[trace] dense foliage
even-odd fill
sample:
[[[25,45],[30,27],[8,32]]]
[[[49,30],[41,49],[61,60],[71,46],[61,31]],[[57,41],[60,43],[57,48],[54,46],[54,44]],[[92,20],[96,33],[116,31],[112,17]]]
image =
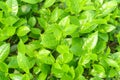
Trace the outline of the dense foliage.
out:
[[[0,80],[120,80],[120,22],[120,0],[0,0]]]

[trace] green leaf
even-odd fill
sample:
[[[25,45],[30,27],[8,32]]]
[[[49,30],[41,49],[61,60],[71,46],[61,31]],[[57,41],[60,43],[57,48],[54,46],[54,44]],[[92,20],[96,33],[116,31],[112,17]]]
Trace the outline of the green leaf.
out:
[[[48,25],[47,21],[43,18],[38,18],[38,22],[44,30],[45,29],[46,29]]]
[[[34,52],[35,48],[33,44],[28,44],[30,45],[26,45],[26,54],[31,57],[35,56],[34,55]]]
[[[0,80],[8,80],[8,78],[5,73],[0,71]]]
[[[104,40],[100,39],[99,39],[97,44],[95,48],[93,50],[94,53],[103,53],[106,48],[106,42]]]
[[[84,71],[84,67],[83,69],[82,65],[78,65],[75,70],[75,73],[76,79],[77,77],[82,75]]]
[[[24,75],[17,73],[13,74],[9,74],[9,75],[12,80],[17,80],[15,79],[22,80],[22,76]]]
[[[90,62],[91,58],[91,53],[89,53],[82,55],[82,56],[79,60],[78,65],[80,65],[84,66],[88,63]]]
[[[83,49],[86,50],[90,50],[94,49],[97,43],[98,39],[98,32],[97,31],[95,32],[88,36],[88,37],[85,41],[83,45]]]
[[[120,44],[120,32],[116,35],[118,43]]]
[[[29,61],[27,57],[24,55],[26,54],[18,53],[17,58],[18,66],[27,73],[29,73]]]
[[[105,60],[109,66],[118,68],[119,67],[118,63],[114,60],[109,58],[106,58]]]
[[[18,20],[14,25],[14,26],[18,27],[22,26],[22,25],[27,23],[27,20],[22,18]]]
[[[7,0],[6,3],[9,7],[10,9],[11,7],[11,11],[13,15],[17,15],[18,11],[18,4],[17,0]]]
[[[68,73],[68,75],[69,73],[72,78],[73,80],[75,77],[75,71],[73,66],[71,67],[70,68]]]
[[[0,22],[2,19],[3,15],[3,11],[0,11]]]
[[[67,3],[68,8],[71,12],[72,14],[76,14],[80,12],[81,11],[85,1],[87,0],[82,1],[82,0],[77,1],[79,0],[66,0],[66,5]]]
[[[36,54],[36,56],[39,60],[40,58],[40,61],[46,64],[53,64],[55,61],[54,57],[52,56],[50,51],[45,49],[41,49],[43,50],[40,50],[38,54]]]
[[[64,28],[68,25],[70,24],[70,20],[69,16],[62,18],[59,23],[60,27],[61,25],[63,29]]]
[[[103,78],[107,75],[105,75],[105,71],[103,67],[104,66],[102,66],[98,64],[94,64],[93,67],[92,71],[91,72],[92,75],[94,76],[98,76],[102,78]]]
[[[28,21],[28,23],[31,27],[35,26],[36,22],[36,18],[34,17],[30,17]]]
[[[77,80],[85,80],[87,79],[83,76],[80,76],[75,79]]]
[[[119,65],[120,61],[119,60],[120,56],[120,52],[114,52],[116,53],[112,54],[112,57]]]
[[[0,31],[0,41],[1,41],[5,40],[9,38],[15,34],[16,28],[14,27],[4,27],[3,30]]]
[[[8,12],[8,8],[9,9],[6,3],[2,1],[0,1],[0,9],[2,9],[5,13],[7,16]]]
[[[93,5],[88,5],[84,7],[83,6],[83,10],[95,10],[95,6]]]
[[[70,16],[70,23],[74,24],[75,25],[80,26],[80,23],[78,17],[74,16]]]
[[[66,45],[59,45],[57,48],[57,50],[60,54],[69,53],[69,47]]]
[[[41,46],[39,40],[35,40],[37,41],[32,41],[31,43],[26,45],[26,54],[31,57],[32,57],[36,56],[33,54],[35,54],[35,50],[41,48]]]
[[[14,56],[9,58],[9,62],[8,67],[11,68],[18,68],[17,58],[18,57]]]
[[[41,36],[42,37],[42,41],[41,44],[45,47],[52,49],[56,47],[58,43],[58,42],[53,34],[49,33],[49,34],[46,33]]]
[[[64,32],[65,35],[72,35],[76,30],[77,32],[78,26],[74,25],[73,25],[69,25],[65,27]]]
[[[31,4],[35,4],[42,1],[43,0],[21,0],[24,2]]]
[[[61,80],[68,80],[66,79],[71,80],[72,80],[72,77],[70,75],[66,74],[64,74],[61,78]]]
[[[24,43],[28,41],[28,36],[26,35],[24,36],[22,36],[20,37],[23,42]]]
[[[96,76],[95,77],[90,79],[91,80],[102,80],[100,77]]]
[[[34,67],[33,71],[36,75],[37,74],[41,71],[39,67]]]
[[[40,62],[40,60],[36,61],[38,62],[37,65],[38,65],[40,70],[42,71],[40,72],[47,73],[47,75],[50,71],[51,70],[50,65],[46,64]]]
[[[62,69],[65,73],[69,73],[68,72],[70,68],[69,65],[65,64],[62,65]]]
[[[10,17],[3,18],[2,23],[6,25],[7,26],[12,26],[20,19],[18,17],[12,16],[8,16]]]
[[[30,75],[26,74],[24,74],[22,80],[30,80]]]
[[[29,69],[33,68],[35,64],[35,58],[29,57],[28,56],[29,64]]]
[[[20,9],[23,14],[25,14],[29,13],[31,9],[31,5],[29,4],[24,4],[26,5],[22,5]]]
[[[19,27],[19,29],[17,31],[17,35],[20,36],[25,36],[28,32],[29,34],[30,30],[28,26],[23,26]]]
[[[47,74],[42,72],[42,74],[41,72],[38,78],[40,80],[46,80],[47,76]]]
[[[85,51],[82,49],[83,43],[83,39],[79,38],[73,38],[72,40],[72,44],[70,50],[73,54],[77,56],[82,56],[80,55],[84,54]]]
[[[50,25],[46,30],[47,35],[48,34],[53,33],[54,37],[55,35],[56,40],[58,40],[59,41],[62,37],[62,30],[61,30],[59,25],[55,24],[52,25]]]
[[[50,21],[51,22],[56,22],[63,11],[57,7],[56,7],[51,14]]]
[[[116,28],[114,25],[108,24],[107,25],[103,25],[99,26],[99,30],[100,32],[105,33],[110,32]]]
[[[65,53],[58,56],[56,60],[56,62],[63,64],[64,63],[69,63],[73,58],[73,54],[69,52],[70,53]]]
[[[109,1],[103,4],[101,8],[100,8],[102,12],[102,15],[106,15],[112,12],[117,6],[117,1],[116,0],[113,0]]]
[[[80,33],[88,33],[92,31],[96,28],[98,24],[91,22],[86,22],[88,23],[84,24],[83,25],[80,29]]]
[[[110,69],[109,73],[109,77],[113,77],[116,76],[116,70],[114,69]]]
[[[18,47],[18,52],[24,54],[26,53],[26,47],[22,40],[20,38],[19,44],[18,42],[18,46],[17,49]]]
[[[52,66],[51,73],[52,71],[52,75],[53,73],[57,78],[61,78],[64,74],[64,71],[63,73],[62,68],[60,64],[58,63],[54,63]]]
[[[106,42],[108,41],[108,34],[106,33],[99,33],[99,37]]]
[[[10,44],[6,43],[0,46],[0,60],[3,61],[8,57],[10,50]]]
[[[95,19],[94,18],[93,23],[100,24],[107,24],[107,19]]]
[[[5,62],[0,62],[0,73],[1,71],[7,73],[8,73],[8,68],[7,64],[3,63]]]
[[[40,31],[41,32],[39,28],[31,28],[31,32],[34,34],[36,34],[40,35]]]
[[[96,61],[98,61],[98,57],[97,54],[93,54],[93,53],[89,56],[91,56],[91,60]]]
[[[46,8],[47,8],[51,6],[55,3],[56,0],[46,0],[43,7]]]

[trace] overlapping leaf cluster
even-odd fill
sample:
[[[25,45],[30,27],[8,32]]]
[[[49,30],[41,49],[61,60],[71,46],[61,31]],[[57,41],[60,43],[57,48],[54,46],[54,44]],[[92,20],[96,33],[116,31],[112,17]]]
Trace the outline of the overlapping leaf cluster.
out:
[[[120,0],[0,0],[0,80],[104,80],[102,79],[109,80],[119,80],[120,78],[120,32]]]

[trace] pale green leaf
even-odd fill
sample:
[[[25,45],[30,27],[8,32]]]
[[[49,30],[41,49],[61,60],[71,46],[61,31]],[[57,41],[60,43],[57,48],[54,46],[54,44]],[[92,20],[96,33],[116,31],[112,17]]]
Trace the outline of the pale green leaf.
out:
[[[30,28],[27,26],[23,26],[19,27],[19,29],[17,31],[17,35],[20,36],[24,36],[28,33],[30,32]]]
[[[59,23],[59,25],[63,27],[64,28],[68,25],[70,24],[70,20],[69,16],[65,16],[67,17],[62,18]]]
[[[58,43],[58,42],[53,34],[49,33],[50,34],[46,34],[46,33],[41,36],[42,37],[42,41],[41,44],[45,47],[52,49],[56,47]]]
[[[112,0],[110,1],[109,1],[103,4],[101,8],[102,14],[102,15],[106,15],[112,12],[117,6],[117,1],[116,0]]]
[[[26,54],[18,53],[17,58],[18,66],[27,73],[29,73],[29,61],[27,57],[24,55]]]
[[[25,54],[26,50],[26,47],[22,40],[20,38],[20,40],[17,47],[18,48],[18,52],[24,54]]]
[[[114,60],[109,58],[106,58],[105,60],[109,66],[118,68],[119,67],[118,63]]]
[[[60,54],[69,53],[69,47],[66,45],[59,45],[57,48],[57,50]]]
[[[55,61],[54,57],[52,56],[50,51],[45,49],[41,49],[43,50],[40,50],[38,54],[36,54],[36,56],[39,60],[40,58],[40,61],[46,64],[53,64]]]
[[[18,79],[16,80],[22,80],[22,76],[24,75],[17,73],[13,74],[15,73],[11,74],[9,74],[10,78],[10,79],[14,80]]]
[[[24,2],[31,4],[35,4],[42,1],[43,0],[21,0]]]
[[[0,60],[3,61],[7,58],[10,52],[10,44],[6,43],[0,46]]]
[[[51,6],[55,3],[56,0],[46,0],[43,7],[46,8],[47,8]]]
[[[13,15],[17,15],[18,11],[18,4],[17,0],[7,0],[6,3],[9,7],[10,9],[11,7],[11,11]]]
[[[94,64],[93,67],[92,71],[91,72],[92,75],[94,76],[98,76],[102,78],[104,78],[106,76],[105,73],[105,69],[103,68],[104,67],[98,64]]]
[[[113,31],[116,27],[114,25],[108,24],[107,25],[103,25],[99,26],[99,30],[100,32],[105,33]]]
[[[94,49],[97,43],[98,39],[98,32],[97,31],[88,36],[88,38],[84,41],[83,48],[85,50],[90,50]]]

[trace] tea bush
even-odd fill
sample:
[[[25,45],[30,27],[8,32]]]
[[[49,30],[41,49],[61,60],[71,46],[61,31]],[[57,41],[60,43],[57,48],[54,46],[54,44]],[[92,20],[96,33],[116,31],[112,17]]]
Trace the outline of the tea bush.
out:
[[[120,22],[120,0],[0,0],[0,80],[120,80]]]

